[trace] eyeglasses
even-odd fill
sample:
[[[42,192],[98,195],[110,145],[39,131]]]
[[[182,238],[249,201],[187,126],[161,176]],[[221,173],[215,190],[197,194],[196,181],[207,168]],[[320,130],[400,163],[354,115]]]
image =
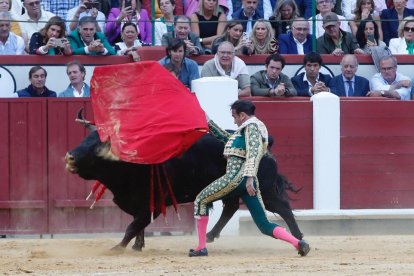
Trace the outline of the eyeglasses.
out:
[[[404,27],[404,31],[407,32],[414,32],[414,27]]]
[[[227,56],[225,55],[229,56],[234,55],[234,52],[230,51],[218,51],[218,53],[224,56]]]
[[[391,67],[381,67],[380,70],[384,72],[391,71],[395,69],[395,66]]]
[[[40,1],[36,1],[28,3],[27,4],[32,7],[36,5],[36,6],[40,5]]]
[[[300,32],[304,32],[309,31],[309,28],[299,28],[292,26],[294,29]]]

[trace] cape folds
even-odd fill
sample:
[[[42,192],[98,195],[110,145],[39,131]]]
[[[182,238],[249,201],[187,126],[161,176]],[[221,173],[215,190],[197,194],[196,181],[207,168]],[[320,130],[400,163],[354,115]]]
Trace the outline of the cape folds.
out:
[[[185,151],[203,135],[207,132],[208,128],[204,111],[201,108],[196,97],[177,79],[157,62],[151,61],[143,61],[143,62],[95,67],[91,82],[91,97],[95,121],[101,141],[110,141],[112,153],[121,160],[129,162],[144,164],[155,164],[163,162],[173,157],[181,155]]]

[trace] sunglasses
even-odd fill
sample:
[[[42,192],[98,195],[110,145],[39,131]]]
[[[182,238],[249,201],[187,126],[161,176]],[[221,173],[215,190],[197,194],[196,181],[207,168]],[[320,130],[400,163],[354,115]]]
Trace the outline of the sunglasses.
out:
[[[409,32],[414,32],[414,27],[404,27],[404,31]]]
[[[32,7],[36,5],[36,6],[40,5],[40,1],[36,1],[28,3],[27,4]]]

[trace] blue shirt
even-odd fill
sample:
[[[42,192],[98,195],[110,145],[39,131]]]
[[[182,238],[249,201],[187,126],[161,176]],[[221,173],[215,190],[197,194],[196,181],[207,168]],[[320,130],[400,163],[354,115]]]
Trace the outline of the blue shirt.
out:
[[[191,90],[191,82],[192,80],[200,78],[199,72],[198,65],[196,62],[190,59],[185,57],[181,66],[178,78],[183,84]],[[171,62],[170,58],[169,57],[165,57],[158,62],[162,65],[164,65]]]

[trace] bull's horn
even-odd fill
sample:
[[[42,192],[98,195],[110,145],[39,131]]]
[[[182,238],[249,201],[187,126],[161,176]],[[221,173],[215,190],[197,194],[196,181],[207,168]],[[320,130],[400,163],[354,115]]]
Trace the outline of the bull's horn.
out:
[[[96,130],[96,127],[93,122],[86,120],[83,115],[83,107],[81,107],[77,114],[77,119],[76,117],[75,121],[80,123],[86,128],[90,131],[92,131]]]

